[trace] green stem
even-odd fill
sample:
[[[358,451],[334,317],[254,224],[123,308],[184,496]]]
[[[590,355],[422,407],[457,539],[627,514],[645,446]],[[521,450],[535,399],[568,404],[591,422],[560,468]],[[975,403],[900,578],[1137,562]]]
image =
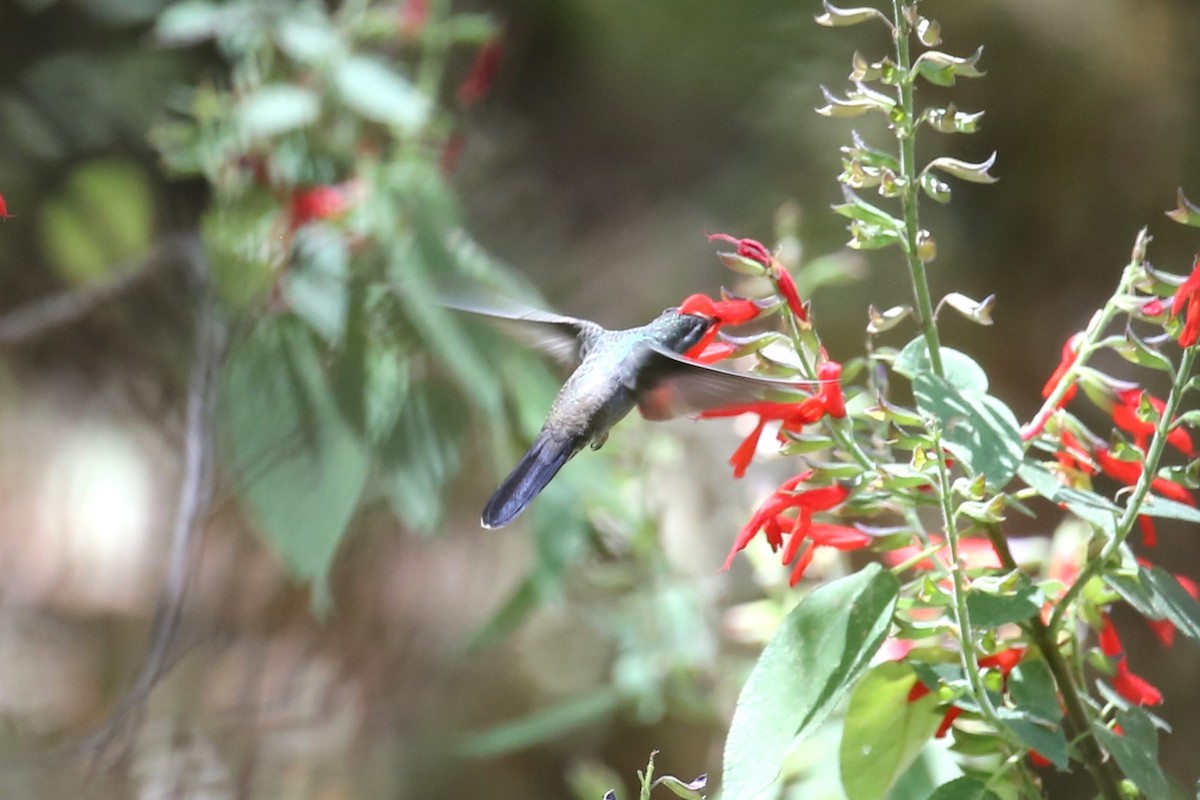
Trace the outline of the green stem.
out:
[[[893,32],[900,78],[898,89],[903,120],[895,125],[896,134],[900,148],[900,164],[903,181],[901,197],[905,230],[904,249],[914,295],[917,321],[921,325],[928,352],[932,371],[940,377],[945,376],[940,350],[940,340],[935,321],[925,264],[918,256],[918,238],[920,230],[918,211],[919,176],[915,155],[916,116],[913,95],[915,76],[912,72],[909,42],[910,25],[901,8],[900,0],[893,0],[895,28]]]

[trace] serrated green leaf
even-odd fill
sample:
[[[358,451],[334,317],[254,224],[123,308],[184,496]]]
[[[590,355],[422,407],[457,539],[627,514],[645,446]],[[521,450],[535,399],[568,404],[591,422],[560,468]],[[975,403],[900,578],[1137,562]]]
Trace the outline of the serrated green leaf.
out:
[[[927,800],[1001,800],[999,796],[988,789],[985,784],[970,776],[962,776],[938,787],[934,793]]]
[[[395,127],[406,133],[414,132],[426,124],[431,108],[430,100],[406,79],[383,61],[364,56],[352,56],[336,63],[334,70],[334,81],[346,104],[368,119]]]
[[[963,180],[975,183],[987,184],[995,183],[998,179],[987,173],[995,163],[997,153],[993,153],[989,158],[982,162],[974,163],[947,157],[936,158],[928,163],[922,173],[936,169]]]
[[[963,392],[986,392],[989,386],[987,374],[980,365],[967,355],[951,348],[944,347],[940,349],[945,376],[952,386]],[[899,374],[912,380],[920,373],[932,371],[932,367],[929,360],[927,344],[923,337],[916,337],[903,348],[893,361],[893,369]]]
[[[962,393],[947,380],[929,373],[920,373],[913,381],[913,389],[920,409],[935,418],[942,428],[942,440],[947,449],[964,462],[973,472],[983,475],[990,487],[1001,488],[1013,477],[1022,461],[1024,455],[1016,417],[1006,405],[991,395],[975,392]]]
[[[312,339],[297,319],[282,317],[261,325],[234,350],[225,368],[221,388],[221,406],[230,468],[249,510],[294,577],[318,580],[316,602],[320,606],[320,586],[353,514],[366,479],[368,460],[359,442],[342,419],[320,368],[320,357]]]
[[[935,694],[928,694],[914,702],[908,702],[908,694],[917,681],[911,667],[899,662],[885,662],[875,667],[864,676],[852,693],[846,715],[839,753],[842,786],[849,800],[871,800],[885,796],[888,790],[913,762],[938,727],[941,717],[937,710],[938,700]]]
[[[1118,710],[1115,716],[1124,733],[1119,735],[1099,722],[1093,724],[1093,732],[1124,773],[1149,800],[1169,800],[1170,794],[1166,780],[1158,761],[1157,735],[1145,714],[1138,709]]]
[[[307,126],[318,118],[320,110],[320,100],[316,93],[308,89],[288,84],[269,84],[261,87],[240,99],[235,109],[235,120],[242,134],[250,138],[266,138]]]
[[[1023,577],[1012,592],[1003,594],[984,592],[974,585],[967,597],[968,609],[972,623],[975,627],[993,629],[1005,624],[1021,622],[1031,617],[1039,612],[1044,598],[1041,590]]]
[[[862,673],[886,636],[900,587],[896,578],[877,564],[870,564],[859,572],[814,590],[790,613],[765,648],[740,695],[726,743],[722,787],[726,800],[752,800],[767,791],[780,771],[785,754],[795,740],[803,738],[824,721],[836,703]]]

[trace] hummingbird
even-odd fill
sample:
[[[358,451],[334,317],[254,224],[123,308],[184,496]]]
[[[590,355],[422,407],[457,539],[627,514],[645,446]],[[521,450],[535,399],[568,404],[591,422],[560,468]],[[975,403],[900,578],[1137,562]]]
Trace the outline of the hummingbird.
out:
[[[688,360],[682,355],[698,342],[718,320],[701,314],[683,313],[676,307],[666,308],[657,318],[642,326],[614,331],[588,320],[536,310],[506,312],[447,302],[452,309],[484,316],[506,332],[574,369],[557,395],[534,442],[484,506],[480,523],[487,530],[509,525],[549,483],[566,463],[588,444],[594,451],[604,444],[612,427],[637,407],[646,419],[657,421],[746,401],[748,396],[758,398],[772,391],[794,393],[815,381],[782,380],[734,372]]]

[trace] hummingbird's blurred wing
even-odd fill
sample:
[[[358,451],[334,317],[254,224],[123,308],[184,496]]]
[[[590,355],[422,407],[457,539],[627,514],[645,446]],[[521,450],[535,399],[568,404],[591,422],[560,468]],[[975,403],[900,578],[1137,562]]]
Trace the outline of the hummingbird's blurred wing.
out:
[[[513,338],[548,355],[557,361],[569,367],[576,367],[581,361],[581,348],[604,330],[600,325],[591,321],[534,309],[497,310],[454,301],[442,300],[443,304],[452,309],[477,315],[485,318],[494,326]]]
[[[770,378],[734,372],[688,360],[665,348],[652,344],[650,360],[640,374],[637,388],[640,412],[648,419],[661,420],[764,399],[771,395],[784,402],[801,401],[808,396],[800,392],[820,384],[817,380]]]

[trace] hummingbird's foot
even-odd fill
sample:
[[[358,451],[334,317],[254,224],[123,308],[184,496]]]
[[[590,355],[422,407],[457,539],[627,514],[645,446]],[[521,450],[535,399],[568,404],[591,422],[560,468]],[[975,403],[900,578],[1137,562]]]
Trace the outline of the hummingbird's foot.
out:
[[[609,433],[605,432],[595,436],[590,444],[590,448],[594,451],[599,449],[606,443]]]

